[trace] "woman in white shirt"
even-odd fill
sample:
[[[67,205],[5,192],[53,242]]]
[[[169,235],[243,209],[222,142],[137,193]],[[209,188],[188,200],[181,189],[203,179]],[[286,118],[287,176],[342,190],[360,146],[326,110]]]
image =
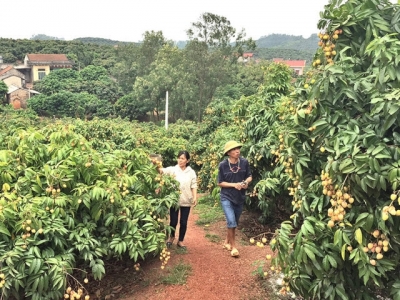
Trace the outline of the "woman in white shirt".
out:
[[[189,166],[190,156],[187,151],[180,151],[178,154],[177,165],[160,169],[161,173],[175,176],[175,178],[180,184],[180,190],[181,192],[179,202],[179,209],[175,209],[175,207],[170,207],[170,225],[173,229],[170,236],[167,241],[167,247],[170,248],[175,238],[175,233],[178,221],[179,212],[180,210],[180,219],[179,238],[177,244],[178,247],[187,248],[183,243],[187,228],[187,223],[191,206],[197,206],[197,179],[195,171]]]

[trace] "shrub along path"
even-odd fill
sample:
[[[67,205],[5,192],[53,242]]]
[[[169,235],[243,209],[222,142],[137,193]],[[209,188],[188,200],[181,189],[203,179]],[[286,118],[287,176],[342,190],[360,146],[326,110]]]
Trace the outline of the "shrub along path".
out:
[[[141,278],[132,282],[123,284],[122,289],[117,297],[126,300],[131,299],[144,300],[149,299],[192,300],[199,299],[216,300],[222,299],[226,300],[257,299],[278,299],[271,295],[272,290],[266,280],[252,274],[257,268],[255,262],[266,261],[265,270],[269,269],[269,263],[265,259],[266,254],[272,254],[268,246],[261,248],[248,244],[248,238],[238,229],[237,234],[237,245],[240,252],[240,258],[232,258],[229,251],[223,249],[222,245],[226,230],[225,220],[220,220],[209,225],[195,225],[199,217],[199,211],[196,207],[190,214],[187,234],[185,240],[187,252],[177,248],[175,242],[170,251],[171,257],[165,269],[161,270],[161,263],[158,258],[144,264],[140,272]],[[191,266],[191,272],[184,285],[163,283],[167,275],[171,274],[173,269],[179,264],[183,266]],[[124,276],[131,276],[132,267]],[[246,220],[246,211],[243,216],[243,220]]]

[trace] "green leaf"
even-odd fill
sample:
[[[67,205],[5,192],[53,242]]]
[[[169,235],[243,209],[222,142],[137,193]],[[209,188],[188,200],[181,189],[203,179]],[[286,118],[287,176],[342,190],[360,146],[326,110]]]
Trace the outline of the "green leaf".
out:
[[[357,217],[355,224],[357,224],[362,221],[366,219],[369,215],[370,214],[366,212],[361,214]]]
[[[339,166],[339,170],[341,171],[346,167],[352,164],[352,159],[348,158],[347,158],[341,162]]]
[[[9,231],[4,225],[3,223],[0,223],[0,233],[2,233],[8,236],[12,236],[11,235]]]
[[[337,264],[338,265],[336,260],[334,259],[335,258],[329,255],[325,256],[327,257],[332,267],[337,268]]]
[[[357,228],[355,231],[355,238],[359,245],[360,244],[361,246],[363,238],[362,232],[360,228]]]
[[[385,99],[381,98],[377,97],[379,98],[374,98],[371,100],[371,104],[374,104],[379,102],[383,102],[384,100]]]
[[[307,246],[306,244],[304,247],[304,250],[308,257],[313,261],[315,260],[315,255]]]
[[[311,223],[307,220],[305,220],[303,225],[307,230],[308,232],[313,234],[314,236],[315,232],[314,229]]]
[[[302,176],[303,172],[302,174],[302,168],[300,163],[296,163],[296,173],[298,176]]]
[[[371,231],[372,227],[374,223],[374,218],[373,214],[368,214],[368,218],[367,216],[365,224],[363,228],[368,232]]]
[[[341,256],[344,261],[345,259],[345,257],[347,245],[345,244],[343,244],[341,248]]]
[[[373,150],[371,154],[373,155],[371,156],[374,156],[381,152],[385,149],[385,146],[379,146],[377,147]]]
[[[345,300],[349,299],[349,297],[346,293],[342,283],[341,283],[337,285],[336,284],[335,291],[336,289],[336,294],[340,296],[341,298],[341,299]]]
[[[394,114],[398,111],[400,107],[397,105],[391,105],[388,112],[390,114],[388,115],[392,115]]]
[[[383,130],[385,131],[387,130],[394,124],[397,119],[397,115],[395,113],[394,115],[390,115],[387,119],[386,117],[386,121],[383,126]]]
[[[302,118],[306,117],[305,116],[305,112],[304,109],[300,109],[299,111],[298,109],[297,115],[301,117]]]
[[[338,246],[342,245],[343,241],[343,234],[341,230],[336,230],[335,234],[334,235],[334,245],[340,245]]]

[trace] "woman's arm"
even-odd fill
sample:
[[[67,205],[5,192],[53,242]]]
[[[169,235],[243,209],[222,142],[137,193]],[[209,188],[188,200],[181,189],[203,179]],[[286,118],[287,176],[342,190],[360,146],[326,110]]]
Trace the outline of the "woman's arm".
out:
[[[193,206],[194,208],[197,204],[197,188],[193,188],[191,189],[193,198],[192,204],[193,202]]]

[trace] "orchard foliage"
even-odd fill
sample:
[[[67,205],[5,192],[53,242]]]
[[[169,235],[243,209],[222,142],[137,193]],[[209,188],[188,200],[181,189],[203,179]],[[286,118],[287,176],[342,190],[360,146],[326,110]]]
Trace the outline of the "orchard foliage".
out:
[[[41,94],[29,99],[28,106],[40,115],[44,116],[67,117],[77,117],[90,119],[94,117],[100,117],[104,118],[115,115],[113,104],[122,94],[118,86],[107,74],[106,68],[101,67],[89,66],[79,71],[65,69],[57,70],[52,72],[39,82],[35,83],[35,87]]]
[[[0,81],[0,104],[2,104],[6,103],[6,95],[8,91],[8,88],[6,84],[2,81]]]
[[[313,69],[291,86],[290,72],[283,65],[274,64],[269,67],[262,86],[255,95],[244,97],[217,110],[211,104],[208,109],[207,126],[198,129],[207,146],[195,148],[197,162],[202,166],[199,176],[203,181],[212,178],[206,186],[211,189],[216,185],[212,176],[217,162],[222,158],[223,142],[236,138],[245,144],[241,150],[251,163],[255,179],[248,204],[258,207],[262,212],[264,221],[274,222],[278,216],[291,213],[290,220],[283,222],[270,245],[278,253],[272,262],[285,274],[283,294],[290,290],[308,299],[374,299],[380,293],[400,300],[399,262],[398,255],[400,248],[400,205],[399,201],[400,169],[400,106],[399,102],[400,88],[399,58],[400,53],[399,6],[387,1],[351,1],[332,1],[326,8],[319,23],[319,49],[314,57]],[[231,114],[218,117],[223,108],[229,110]]]
[[[71,275],[77,266],[81,269],[79,280],[86,278],[100,280],[106,272],[104,261],[108,259],[132,259],[132,264],[162,251],[169,228],[164,222],[171,206],[176,205],[179,195],[176,180],[169,176],[160,176],[149,158],[149,150],[162,154],[169,160],[175,160],[179,145],[185,148],[182,141],[177,138],[163,139],[159,132],[153,141],[148,137],[157,130],[150,127],[139,134],[139,126],[125,121],[115,125],[109,121],[88,121],[70,120],[41,122],[41,128],[35,127],[37,120],[13,116],[3,113],[0,124],[1,131],[0,164],[0,247],[1,277],[0,281],[3,297],[13,296],[20,299],[60,299],[69,286],[76,284]]]
[[[263,73],[261,86],[256,94],[246,97],[241,97],[240,100],[215,101],[206,108],[204,120],[192,139],[191,148],[195,154],[194,159],[201,168],[198,174],[202,189],[211,190],[217,185],[215,179],[212,175],[216,170],[220,161],[224,159],[222,151],[224,144],[229,140],[237,140],[243,143],[242,155],[248,159],[252,168],[253,178],[252,186],[257,187],[249,190],[250,199],[248,205],[261,211],[263,221],[275,214],[277,208],[285,205],[289,198],[288,194],[284,192],[290,182],[283,172],[284,168],[272,166],[276,159],[272,153],[270,145],[279,142],[276,126],[276,122],[279,118],[275,106],[276,99],[289,91],[292,71],[285,65],[272,63],[267,65],[259,65],[260,70],[255,72],[255,66],[249,66],[254,73]],[[242,91],[248,88],[238,84]]]
[[[272,150],[291,182],[289,189],[293,206],[292,220],[283,223],[272,246],[278,253],[276,261],[286,275],[285,281],[295,292],[307,298],[322,299],[373,299],[378,289],[389,292],[394,299],[400,299],[399,263],[398,256],[400,249],[399,213],[400,155],[400,109],[399,98],[400,86],[399,59],[400,51],[400,7],[387,1],[333,1],[327,6],[319,24],[320,50],[315,54],[314,68],[288,97],[281,97],[275,108],[281,119],[275,125],[275,136],[280,137],[280,144],[271,144]]]
[[[205,34],[214,21],[228,28],[227,34],[236,34],[226,19],[204,14],[203,22],[195,23],[181,63],[178,50],[164,40],[161,33],[148,33],[146,45],[155,45],[161,51],[147,55],[143,74],[129,55],[129,49],[119,48],[125,78],[124,90],[131,92],[117,101],[116,106],[124,117],[135,117],[155,107],[161,111],[165,90],[179,95],[174,114],[176,118],[197,114],[199,124],[180,121],[169,126],[168,131],[151,123],[145,124],[118,119],[85,121],[74,119],[40,121],[28,112],[17,117],[5,109],[0,120],[0,220],[0,260],[1,264],[0,283],[5,294],[39,299],[43,296],[58,298],[68,284],[68,273],[77,265],[84,266],[83,275],[98,279],[104,275],[104,259],[129,257],[134,261],[161,251],[168,228],[162,221],[178,197],[175,180],[158,175],[148,158],[151,153],[162,154],[165,166],[175,164],[177,151],[188,149],[198,175],[200,188],[217,196],[216,175],[218,164],[223,158],[223,146],[230,139],[243,143],[242,155],[250,160],[253,176],[247,205],[260,211],[262,222],[283,222],[271,242],[271,248],[278,253],[272,261],[276,271],[285,273],[283,294],[290,290],[307,299],[375,299],[378,293],[400,300],[399,258],[400,239],[400,7],[387,0],[331,0],[321,15],[318,48],[310,72],[294,81],[291,70],[286,65],[278,63],[236,66],[233,60],[221,60],[219,54],[232,49],[218,28],[207,38]],[[105,77],[101,69],[89,68],[82,74],[53,73],[63,80],[43,81],[42,89],[50,91],[45,102],[38,96],[35,110],[60,100],[49,114],[87,117],[89,108],[98,107],[86,93],[84,106],[71,94],[76,91],[100,95],[104,90],[91,86],[96,92],[79,90],[82,81]],[[238,68],[237,77],[223,72],[233,66]],[[71,84],[61,93],[60,81]],[[143,100],[147,100],[145,111],[139,109]],[[197,94],[200,100],[194,105],[192,97]],[[144,49],[133,47],[136,56]],[[167,79],[158,74],[172,74]]]
[[[196,164],[195,168],[197,172],[199,186],[201,190],[210,191],[216,187],[216,182],[214,174],[217,170],[220,161],[224,158],[222,149],[226,141],[234,139],[239,140],[240,136],[239,127],[234,124],[234,116],[231,111],[232,102],[214,101],[206,108],[203,121],[199,127],[196,130],[190,140],[189,148],[192,154],[192,161]]]

